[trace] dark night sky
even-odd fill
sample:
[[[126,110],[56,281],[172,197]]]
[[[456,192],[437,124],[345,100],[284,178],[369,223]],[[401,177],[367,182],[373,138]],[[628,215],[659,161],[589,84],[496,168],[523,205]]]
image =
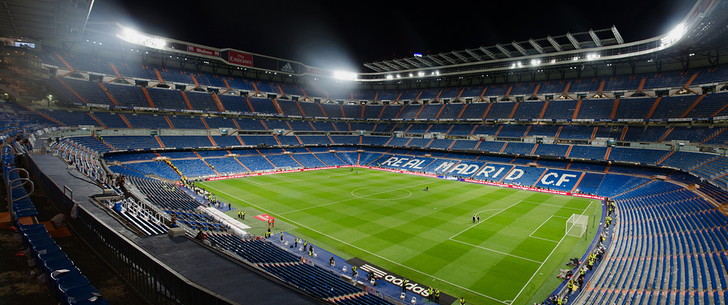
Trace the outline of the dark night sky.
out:
[[[524,40],[607,28],[615,25],[627,42],[651,37],[667,32],[685,16],[695,1],[689,0],[648,0],[630,1],[622,0],[600,1],[598,6],[589,3],[595,1],[540,1],[536,3],[517,1],[438,1],[434,2],[392,1],[275,1],[231,1],[209,0],[202,1],[96,0],[90,21],[116,21],[133,26],[143,32],[219,48],[233,48],[245,51],[300,61],[311,66],[348,65],[360,68],[362,63],[410,56],[415,52],[436,53]]]

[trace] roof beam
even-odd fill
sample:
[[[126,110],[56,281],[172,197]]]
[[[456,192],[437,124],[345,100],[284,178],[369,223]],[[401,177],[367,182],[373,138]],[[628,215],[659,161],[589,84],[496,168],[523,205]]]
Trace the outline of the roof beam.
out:
[[[8,19],[14,31],[15,35],[19,35],[18,27],[17,26],[14,19],[13,14],[8,6],[7,2],[6,1],[2,1],[2,3],[5,9],[5,11],[7,14]]]
[[[395,60],[391,60],[398,65],[403,67],[403,68],[407,69],[416,68],[411,66],[406,62],[405,62],[400,59],[393,59]]]
[[[376,63],[374,64],[378,67],[383,71],[390,71],[392,70],[391,67],[386,65],[382,63]]]
[[[456,64],[456,61],[455,61],[451,58],[446,55],[447,54],[441,53],[439,54],[437,54],[441,57],[452,64]]]
[[[571,33],[567,33],[566,36],[571,43],[574,47],[576,49],[580,49],[580,47],[579,43]]]
[[[480,50],[485,54],[489,56],[490,58],[495,60],[496,58],[495,54],[489,50],[484,47],[480,47],[479,50]]]
[[[464,56],[454,51],[452,51],[451,54],[452,54],[456,57],[458,58],[463,62],[468,62],[468,61],[467,57]]]
[[[431,55],[429,55],[426,57],[439,65],[443,65],[444,63],[443,61],[436,57]]]
[[[365,63],[364,66],[376,72],[382,72],[387,71],[381,69],[378,64],[374,63]]]
[[[600,47],[602,46],[602,42],[601,41],[594,31],[591,28],[589,31],[589,34],[594,42],[598,47]]]
[[[403,60],[408,63],[412,65],[412,66],[419,67],[420,67],[419,63],[415,61],[411,58],[404,58]]]
[[[556,51],[561,51],[561,46],[550,36],[549,35],[546,39],[549,41]]]
[[[613,26],[612,25],[611,30],[614,36],[618,43],[619,44],[623,44],[624,42],[624,41],[621,35],[618,31],[616,27],[617,26]]]
[[[415,57],[413,58],[426,66],[430,67],[433,66],[433,63],[429,61],[425,60],[425,58],[420,56]]]
[[[530,40],[529,38],[529,42],[534,49],[541,54],[545,53],[544,52],[543,47],[540,46],[535,40],[531,38]]]
[[[512,57],[511,53],[501,45],[500,44],[496,44],[496,48],[497,48],[507,57]]]
[[[478,61],[482,61],[482,57],[478,54],[469,49],[466,49],[465,52],[467,53]]]
[[[398,66],[392,61],[385,61],[381,63],[391,68],[393,70],[399,70],[403,68]]]
[[[514,41],[510,44],[512,44],[514,48],[520,52],[523,56],[528,56],[528,54],[526,50],[516,42]]]

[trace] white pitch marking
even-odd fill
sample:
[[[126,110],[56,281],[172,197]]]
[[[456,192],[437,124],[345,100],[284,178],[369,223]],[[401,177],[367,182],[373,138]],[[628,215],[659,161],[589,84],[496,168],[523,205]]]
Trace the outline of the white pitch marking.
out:
[[[541,265],[539,267],[533,274],[522,288],[518,293],[518,294],[511,300],[516,301],[521,294],[539,271],[540,271],[543,266],[549,259],[555,251],[560,245],[567,236],[565,233],[557,244],[552,250]],[[582,214],[592,205],[594,201],[592,199],[589,204],[581,213]]]
[[[352,194],[352,198],[345,199],[338,201],[322,204],[295,210],[280,213],[276,213],[280,215],[286,214],[303,211],[306,210],[321,207],[335,204],[353,200],[356,199],[360,199],[363,197],[358,197]],[[385,191],[377,193],[371,194],[371,196],[376,195],[382,194],[393,191],[399,190],[403,189],[401,188],[397,189],[392,189]],[[406,187],[414,187],[422,185],[427,183],[431,183],[429,180],[428,182],[409,186]],[[411,197],[412,193],[410,192],[409,196],[405,198]],[[404,198],[400,198],[400,199],[404,199]],[[352,193],[354,192],[353,190]]]
[[[408,266],[402,264],[372,252],[329,235],[284,217],[278,217],[285,220],[288,222],[296,224],[300,227],[303,227],[341,243],[357,249],[363,252],[369,253],[371,255],[394,264],[432,278],[442,282],[488,299],[504,304],[510,304],[495,298],[473,290],[448,281],[423,272]],[[268,213],[272,213],[271,212],[248,201],[221,190],[214,187],[209,187],[216,190],[231,197],[242,201],[256,208],[261,211]]]
[[[529,237],[542,240],[558,243],[558,241],[544,238],[533,236],[533,234],[537,231],[547,222],[552,218],[554,217],[561,218],[567,218],[567,217],[552,215],[550,217],[545,220],[545,221],[529,234]]]

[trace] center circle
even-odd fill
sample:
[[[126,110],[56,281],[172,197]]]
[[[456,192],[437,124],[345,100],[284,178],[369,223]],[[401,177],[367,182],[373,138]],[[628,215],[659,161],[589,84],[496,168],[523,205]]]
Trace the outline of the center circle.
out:
[[[404,199],[412,196],[412,193],[408,190],[389,187],[366,187],[362,188],[356,189],[351,192],[352,196],[356,198],[372,200],[393,200]]]

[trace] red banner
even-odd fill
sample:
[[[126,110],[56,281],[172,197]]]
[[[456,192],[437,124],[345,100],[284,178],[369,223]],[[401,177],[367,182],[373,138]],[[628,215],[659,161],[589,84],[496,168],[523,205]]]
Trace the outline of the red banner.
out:
[[[194,46],[188,45],[187,47],[187,51],[190,52],[206,55],[215,56],[220,56],[220,52],[216,50]]]
[[[253,67],[253,56],[250,54],[240,52],[231,50],[229,50],[228,53],[228,60],[230,63]]]

